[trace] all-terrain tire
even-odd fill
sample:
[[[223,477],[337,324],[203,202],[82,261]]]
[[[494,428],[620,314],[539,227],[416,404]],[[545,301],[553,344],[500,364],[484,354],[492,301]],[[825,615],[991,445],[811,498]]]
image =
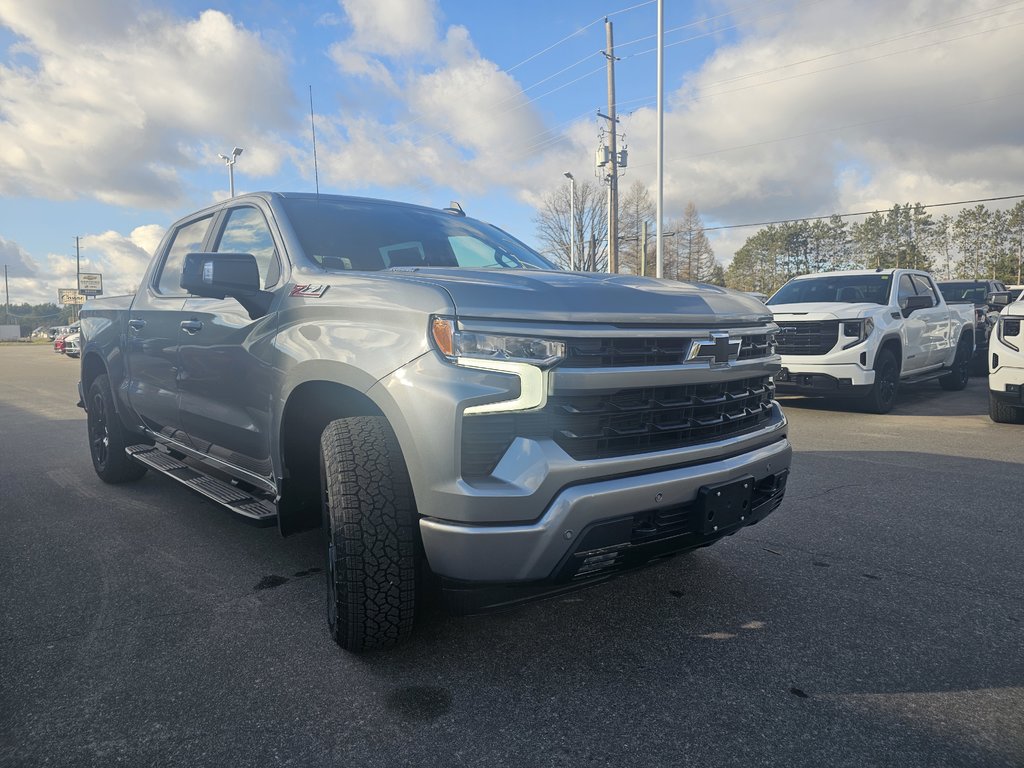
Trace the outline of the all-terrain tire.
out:
[[[395,435],[384,420],[374,417],[354,417],[332,421],[322,433],[320,456],[323,525],[326,537],[328,596],[328,624],[334,641],[351,652],[394,646],[409,636],[415,616],[417,562],[415,531],[415,507],[408,473]]]
[[[108,376],[103,374],[94,378],[87,395],[87,424],[91,458],[97,475],[106,483],[117,484],[137,480],[146,473],[147,467],[131,459],[125,452],[126,446],[138,441],[132,439],[130,432],[124,428],[115,409],[113,395]]]
[[[939,378],[939,384],[945,391],[960,391],[966,388],[970,378],[971,360],[973,354],[972,343],[970,339],[965,337],[961,339],[958,345],[950,373]]]
[[[1024,407],[1016,406],[999,401],[990,391],[989,396],[989,413],[991,420],[997,423],[1008,424],[1024,424]]]
[[[883,349],[878,354],[874,362],[875,381],[863,403],[865,410],[871,413],[884,414],[892,410],[896,400],[899,386],[899,368],[896,358],[889,349]]]

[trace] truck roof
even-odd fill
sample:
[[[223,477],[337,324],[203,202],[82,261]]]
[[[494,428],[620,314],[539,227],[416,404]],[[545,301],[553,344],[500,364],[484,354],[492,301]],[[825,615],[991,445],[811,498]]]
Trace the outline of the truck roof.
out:
[[[887,269],[870,269],[848,270],[841,270],[815,273],[811,273],[795,276],[793,280],[819,277],[828,275],[845,276],[884,274],[892,275],[899,273],[907,272],[925,274],[929,274],[926,270],[906,268],[889,268]]]

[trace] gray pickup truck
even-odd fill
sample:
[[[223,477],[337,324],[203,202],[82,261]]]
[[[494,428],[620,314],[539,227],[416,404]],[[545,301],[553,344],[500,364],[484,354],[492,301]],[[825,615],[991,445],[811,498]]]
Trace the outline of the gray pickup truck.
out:
[[[782,501],[791,458],[786,419],[774,398],[772,375],[780,369],[771,317],[760,302],[731,290],[628,276],[563,272],[501,229],[466,217],[458,205],[442,210],[382,201],[326,195],[259,193],[236,197],[184,218],[169,229],[135,295],[90,301],[82,310],[81,387],[94,469],[106,483],[126,482],[156,469],[254,522],[276,523],[283,535],[321,526],[325,534],[329,628],[339,645],[354,651],[394,644],[409,634],[424,584],[439,588],[455,611],[488,610],[598,582],[633,566],[712,543],[768,516]]]

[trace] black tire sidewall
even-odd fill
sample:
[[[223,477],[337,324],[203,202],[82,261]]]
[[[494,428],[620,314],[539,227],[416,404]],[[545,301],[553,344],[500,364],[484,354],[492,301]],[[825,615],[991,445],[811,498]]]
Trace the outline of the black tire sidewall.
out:
[[[881,414],[889,412],[894,406],[898,394],[899,382],[899,370],[895,358],[889,350],[883,350],[877,356],[874,367],[876,372],[875,384],[868,396],[868,405],[872,412]],[[885,396],[880,385],[887,376],[892,379],[893,384],[891,396]]]

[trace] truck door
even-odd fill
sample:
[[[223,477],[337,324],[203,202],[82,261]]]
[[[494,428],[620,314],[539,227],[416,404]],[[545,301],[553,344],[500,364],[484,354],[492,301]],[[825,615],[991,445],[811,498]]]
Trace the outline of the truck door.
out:
[[[925,337],[925,322],[921,314],[923,310],[919,310],[912,313],[902,321],[903,329],[903,341],[904,345],[902,367],[903,372],[917,372],[927,367],[929,363]],[[904,272],[900,277],[897,286],[897,297],[898,305],[901,311],[906,309],[906,299],[917,294],[916,290],[909,274]]]
[[[273,479],[270,436],[275,372],[270,363],[276,320],[275,312],[254,321],[237,300],[191,297],[185,302],[182,326],[179,330],[181,371],[179,378],[181,419],[193,445],[211,457],[264,479],[270,484]],[[280,251],[263,212],[251,203],[226,210],[214,239],[214,252],[253,253],[259,266],[262,286],[272,291],[282,285]]]
[[[169,438],[187,443],[187,437],[180,427],[178,389],[180,323],[184,320],[183,309],[187,296],[180,286],[181,271],[186,252],[202,251],[214,216],[208,215],[185,223],[172,234],[158,267],[152,271],[149,283],[140,287],[129,313],[126,341],[129,403],[148,428]]]
[[[955,347],[956,340],[951,340],[951,318],[949,310],[940,300],[938,291],[932,283],[931,279],[923,275],[914,274],[910,276],[918,294],[930,297],[933,303],[932,307],[916,311],[912,316],[917,317],[923,322],[922,338],[927,355],[927,366],[939,366],[952,358],[951,347]]]

